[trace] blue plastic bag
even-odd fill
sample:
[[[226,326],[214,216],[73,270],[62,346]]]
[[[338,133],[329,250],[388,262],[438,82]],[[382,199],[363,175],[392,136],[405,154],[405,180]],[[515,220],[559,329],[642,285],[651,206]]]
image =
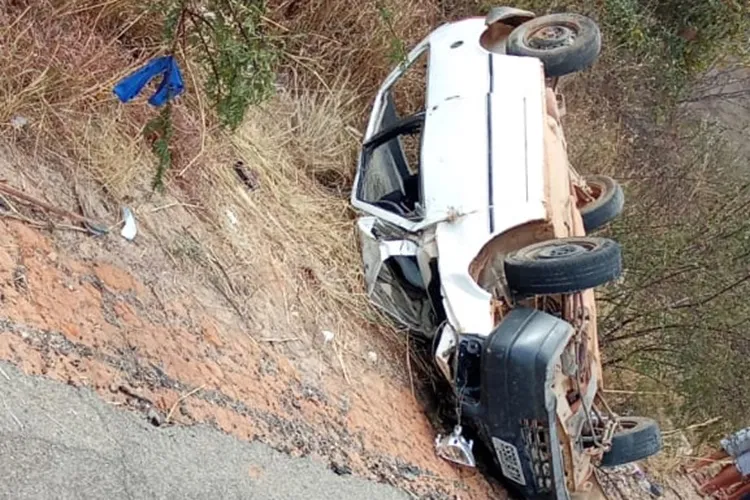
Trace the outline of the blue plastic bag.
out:
[[[184,84],[180,69],[173,56],[161,56],[150,61],[145,65],[119,81],[112,90],[121,102],[126,103],[135,98],[151,80],[158,76],[162,78],[157,90],[148,100],[151,105],[158,107],[181,94],[184,90]]]

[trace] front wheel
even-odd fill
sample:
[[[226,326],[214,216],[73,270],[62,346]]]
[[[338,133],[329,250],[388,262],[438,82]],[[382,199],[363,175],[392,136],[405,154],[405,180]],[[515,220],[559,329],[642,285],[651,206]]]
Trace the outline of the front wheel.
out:
[[[592,237],[572,237],[550,240],[530,245],[507,255],[504,264],[505,274],[508,286],[515,295],[525,296],[575,293],[602,285],[619,277],[622,271],[622,259],[620,245],[611,239]]]
[[[592,20],[582,15],[562,13],[543,16],[524,23],[513,30],[507,39],[506,52],[510,55],[538,58],[542,62],[547,77],[558,77],[585,69],[595,62],[601,50],[601,35],[598,25]]]

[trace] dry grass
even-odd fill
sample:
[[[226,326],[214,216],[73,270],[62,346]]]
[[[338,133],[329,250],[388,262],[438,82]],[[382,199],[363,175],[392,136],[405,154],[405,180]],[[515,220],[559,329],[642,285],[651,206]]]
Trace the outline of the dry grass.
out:
[[[329,188],[344,187],[347,191],[352,181],[361,134],[353,124],[360,118],[356,108],[356,101],[359,95],[358,90],[349,77],[342,74],[332,82],[327,90],[310,90],[296,86],[290,90],[282,90],[276,99],[269,106],[273,111],[276,120],[280,121],[285,125],[268,131],[279,142],[278,147],[288,152],[292,158],[296,167],[300,167],[320,184]]]
[[[300,69],[300,82],[308,87],[327,86],[338,77],[342,68],[348,70],[350,82],[356,82],[357,94],[360,104],[368,103],[385,75],[394,65],[391,48],[394,38],[402,40],[408,48],[425,36],[442,17],[442,12],[435,0],[412,0],[407,2],[396,0],[367,0],[354,4],[347,0],[271,0],[270,5],[270,16],[283,27],[282,35],[285,41],[287,59]],[[379,8],[383,8],[392,13],[394,32],[390,31],[384,21]]]
[[[353,332],[363,334],[362,312],[369,310],[361,293],[360,266],[347,199],[325,189],[304,169],[330,168],[331,158],[340,155],[346,158],[355,138],[339,144],[340,149],[325,149],[346,133],[345,126],[337,120],[338,100],[331,96],[321,97],[308,94],[301,96],[281,93],[267,106],[274,111],[252,110],[245,125],[230,138],[233,155],[210,154],[211,162],[193,170],[188,182],[200,185],[199,195],[211,218],[220,227],[223,240],[232,247],[237,269],[250,276],[249,282],[255,284],[250,308],[260,330],[269,337],[290,334],[308,338],[323,329],[345,334]],[[258,180],[258,189],[251,191],[239,182],[231,165],[239,158]],[[351,167],[339,168],[342,176],[348,176]],[[297,119],[307,127],[294,126]],[[316,118],[325,122],[315,125]]]
[[[73,1],[61,4],[39,1],[25,7],[14,6],[15,2],[4,2],[1,15],[0,44],[3,48],[0,60],[4,68],[4,76],[0,85],[0,123],[6,129],[12,116],[24,116],[29,120],[33,131],[42,139],[58,144],[74,140],[73,135],[79,131],[76,125],[85,125],[89,118],[87,114],[97,111],[104,104],[112,102],[111,90],[115,81],[138,65],[142,61],[122,49],[116,39],[121,32],[112,32],[108,38],[98,32],[97,15],[93,19],[85,12],[76,12]]]
[[[309,347],[319,348],[322,330],[335,331],[337,350],[343,354],[335,369],[341,371],[375,339],[386,339],[399,355],[405,343],[368,304],[361,285],[360,262],[348,197],[360,135],[357,126],[363,113],[362,96],[369,100],[365,75],[372,83],[386,72],[387,60],[375,68],[372,55],[329,40],[339,55],[348,54],[350,63],[358,58],[366,69],[345,74],[325,56],[311,63],[304,55],[288,55],[286,83],[272,100],[250,112],[244,125],[231,137],[214,128],[212,115],[198,92],[193,91],[202,76],[187,59],[184,67],[189,90],[176,107],[175,124],[177,138],[176,167],[168,181],[167,196],[192,205],[194,223],[179,225],[160,235],[165,249],[179,264],[201,269],[213,281],[217,262],[229,277],[229,292],[249,325],[249,333],[258,339],[296,337]],[[118,204],[126,201],[136,207],[153,205],[148,188],[155,162],[140,131],[154,111],[143,102],[119,105],[110,91],[115,81],[158,51],[151,41],[153,27],[126,1],[115,0],[105,3],[37,0],[21,6],[3,5],[0,60],[7,75],[0,80],[0,121],[5,138],[37,158],[53,159],[64,171],[99,182],[102,197]],[[377,29],[378,18],[373,3],[354,18],[340,19],[343,24],[352,23],[351,36]],[[238,178],[232,166],[239,159],[259,182],[256,190],[249,190]],[[315,12],[308,5],[295,21],[324,30],[332,18],[308,17]],[[8,125],[14,116],[23,116],[30,124],[19,132]],[[143,230],[150,230],[149,216],[143,215]],[[341,1],[338,12],[352,11]],[[311,31],[309,37],[322,39]]]

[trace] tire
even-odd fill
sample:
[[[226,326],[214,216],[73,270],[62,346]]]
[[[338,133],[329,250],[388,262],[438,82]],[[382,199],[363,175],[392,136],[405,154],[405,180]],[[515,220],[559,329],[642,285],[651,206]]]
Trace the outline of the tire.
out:
[[[619,277],[622,271],[621,246],[613,240],[593,237],[571,237],[551,240],[533,244],[507,255],[504,263],[505,275],[509,288],[514,294],[522,296],[561,294],[574,293],[602,285]]]
[[[622,427],[613,436],[611,449],[603,455],[601,463],[602,467],[613,467],[644,459],[657,454],[662,448],[662,438],[658,424],[654,420],[643,417],[621,417],[620,422]]]
[[[512,55],[538,58],[543,64],[547,77],[558,77],[585,69],[592,65],[597,59],[601,50],[601,35],[599,27],[593,20],[581,15],[563,13],[542,16],[522,24],[513,30],[507,39],[506,50],[507,54]]]
[[[584,205],[579,208],[583,221],[584,228],[587,234],[603,227],[620,215],[623,209],[625,200],[623,191],[619,183],[610,177],[606,176],[595,175],[584,178],[587,185],[592,187],[599,193],[596,199]]]

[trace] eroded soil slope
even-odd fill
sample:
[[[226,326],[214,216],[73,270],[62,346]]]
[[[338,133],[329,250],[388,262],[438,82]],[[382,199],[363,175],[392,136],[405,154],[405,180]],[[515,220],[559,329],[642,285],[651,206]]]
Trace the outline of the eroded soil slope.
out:
[[[188,271],[175,260],[174,244],[185,237],[198,247],[206,228],[174,198],[145,196],[138,202],[139,234],[133,243],[120,237],[119,229],[102,238],[64,228],[50,229],[8,217],[24,217],[49,222],[49,215],[5,197],[0,226],[0,358],[12,362],[27,372],[94,388],[108,402],[137,410],[159,425],[208,423],[246,440],[257,439],[293,455],[313,455],[341,474],[352,473],[398,485],[422,498],[503,498],[475,471],[461,471],[436,458],[433,449],[434,431],[403,375],[404,359],[390,354],[384,339],[372,338],[340,345],[324,342],[320,333],[326,326],[307,319],[308,338],[278,334],[272,338],[249,327],[240,307],[199,270]],[[95,191],[50,167],[16,162],[0,163],[0,178],[31,195],[74,212],[83,203],[116,221],[118,211],[98,198]],[[280,305],[277,333],[300,316]],[[379,353],[376,362],[369,352]]]

